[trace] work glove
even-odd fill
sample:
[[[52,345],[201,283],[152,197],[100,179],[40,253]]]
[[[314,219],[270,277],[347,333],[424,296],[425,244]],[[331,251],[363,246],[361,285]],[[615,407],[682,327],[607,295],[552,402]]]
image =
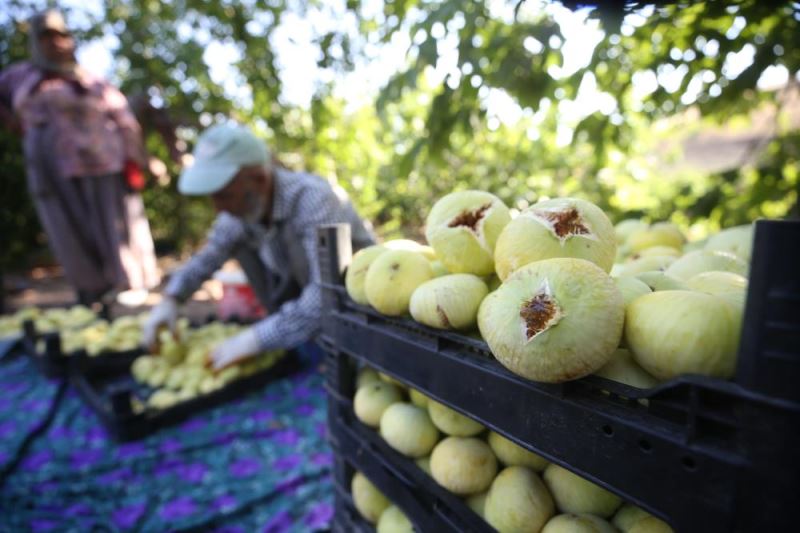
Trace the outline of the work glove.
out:
[[[253,356],[262,351],[255,330],[251,327],[238,334],[223,341],[212,350],[209,355],[208,366],[215,372]]]
[[[152,309],[147,320],[144,325],[142,338],[144,346],[151,350],[156,345],[159,328],[163,325],[167,325],[170,331],[175,333],[176,329],[176,323],[178,316],[178,302],[173,298],[165,295],[161,302]]]

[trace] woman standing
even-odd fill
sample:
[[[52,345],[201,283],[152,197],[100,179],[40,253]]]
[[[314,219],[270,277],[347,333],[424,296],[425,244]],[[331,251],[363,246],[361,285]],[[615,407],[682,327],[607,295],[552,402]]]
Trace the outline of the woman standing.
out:
[[[107,82],[88,73],[75,62],[75,42],[59,12],[48,10],[32,17],[29,31],[30,61],[16,63],[0,73],[0,119],[9,129],[22,131],[28,188],[53,251],[82,303],[96,301],[111,290],[149,289],[159,282],[152,239],[141,198],[135,191],[142,186],[142,169],[146,162],[141,130],[123,95]]]

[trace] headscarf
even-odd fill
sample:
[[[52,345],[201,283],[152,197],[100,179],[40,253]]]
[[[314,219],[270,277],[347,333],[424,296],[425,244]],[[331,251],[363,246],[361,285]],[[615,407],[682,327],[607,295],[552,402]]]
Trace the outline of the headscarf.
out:
[[[65,33],[70,33],[66,26],[63,16],[59,11],[52,9],[48,9],[32,16],[29,23],[29,49],[32,63],[43,70],[54,72],[69,77],[74,77],[77,73],[77,63],[73,55],[72,60],[65,62],[54,62],[45,57],[40,45],[39,37],[43,31],[50,29]]]

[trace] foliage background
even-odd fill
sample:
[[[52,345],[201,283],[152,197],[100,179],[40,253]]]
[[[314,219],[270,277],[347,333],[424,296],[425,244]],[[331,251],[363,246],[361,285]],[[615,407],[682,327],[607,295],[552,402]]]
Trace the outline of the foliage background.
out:
[[[227,116],[249,123],[268,141],[285,165],[314,171],[342,185],[383,237],[420,236],[428,208],[440,195],[455,189],[477,188],[492,191],[517,210],[546,197],[574,195],[596,202],[615,220],[633,216],[653,220],[672,219],[698,239],[713,230],[766,217],[798,216],[798,88],[800,4],[793,2],[777,7],[754,1],[732,3],[708,2],[588,12],[589,23],[603,30],[589,62],[571,73],[563,73],[565,30],[542,1],[386,0],[378,11],[373,1],[348,0],[340,7],[356,18],[358,31],[319,32],[314,37],[317,65],[330,75],[316,82],[310,107],[287,104],[280,66],[269,42],[285,15],[331,9],[324,1],[254,0],[239,2],[207,2],[200,0],[106,0],[96,9],[73,7],[66,11],[80,42],[105,36],[116,63],[113,79],[140,110],[150,152],[166,166],[143,194],[159,251],[186,251],[199,243],[212,216],[208,201],[182,197],[175,192],[181,149],[190,149],[198,129]],[[18,140],[0,131],[2,266],[24,266],[44,241],[26,192]],[[373,101],[354,107],[334,91],[337,76],[370,59],[369,46],[388,42],[400,32],[412,37],[407,59]],[[685,149],[709,130],[751,139],[742,156],[711,169],[682,164]],[[2,0],[5,16],[0,19],[0,69],[26,56],[25,19],[46,2]],[[242,58],[235,64],[236,82],[249,97],[232,100],[212,78],[202,53],[211,40],[234,44]],[[490,93],[511,99],[520,112],[514,121],[502,121],[491,114],[487,103]],[[587,85],[602,93],[596,110],[579,117],[569,108]],[[789,71],[787,86],[779,90],[758,90],[758,81],[764,71],[779,66]],[[430,73],[444,58],[445,43],[457,50],[457,67],[439,81]],[[751,64],[737,73],[731,70],[731,54],[753,55]],[[177,127],[177,140],[157,134],[165,116]],[[654,91],[641,94],[641,79],[656,79]]]

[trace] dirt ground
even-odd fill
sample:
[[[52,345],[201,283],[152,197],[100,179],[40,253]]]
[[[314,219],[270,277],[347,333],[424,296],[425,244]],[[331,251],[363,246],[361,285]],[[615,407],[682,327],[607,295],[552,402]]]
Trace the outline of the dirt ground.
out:
[[[3,277],[3,313],[11,313],[23,307],[31,306],[44,307],[58,307],[74,305],[77,301],[75,293],[66,280],[59,266],[42,266],[23,273],[5,273]],[[159,287],[152,290],[147,294],[121,295],[110,305],[110,312],[112,317],[136,314],[147,311],[161,300],[161,291],[168,275],[180,266],[177,258],[168,256],[159,258],[158,264],[164,279]],[[222,287],[218,281],[208,280],[184,305],[182,313],[193,320],[203,320],[215,313],[215,301],[221,297]]]

